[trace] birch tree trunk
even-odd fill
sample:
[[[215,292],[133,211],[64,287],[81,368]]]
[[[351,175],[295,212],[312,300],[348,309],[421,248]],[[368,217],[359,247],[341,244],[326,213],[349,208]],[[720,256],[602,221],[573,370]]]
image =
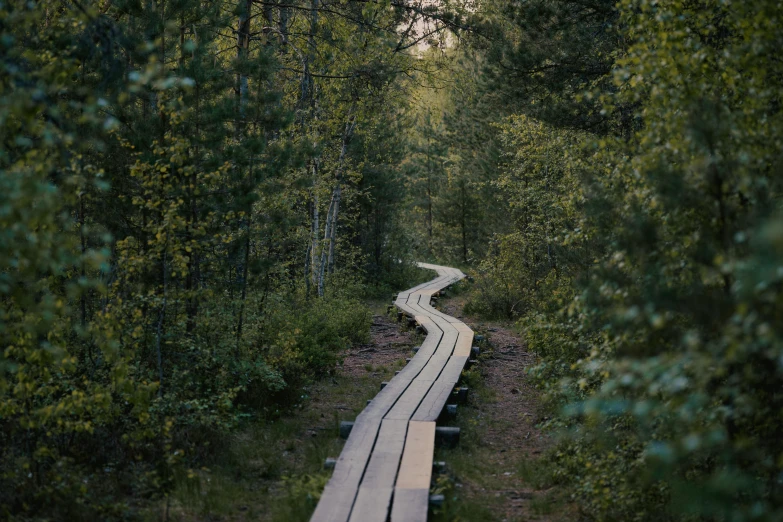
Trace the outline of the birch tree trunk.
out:
[[[338,223],[339,210],[341,199],[341,188],[339,184],[336,189],[335,195],[333,215],[333,220],[329,242],[329,249],[327,267],[328,273],[333,273],[335,264],[334,257],[336,237],[336,231]]]
[[[311,62],[315,59],[316,49],[315,37],[318,21],[318,0],[311,0],[310,13],[310,23],[307,53],[302,57],[303,67],[303,73],[301,81],[301,90],[300,105],[302,112],[301,123],[303,127],[308,118],[313,124],[316,120],[316,111],[315,88],[311,72]],[[319,162],[315,154],[311,161],[312,179],[312,210],[311,233],[308,249],[308,255],[305,267],[305,278],[308,296],[311,283],[320,296],[319,274],[316,269],[319,252],[320,217],[319,215],[318,182]],[[281,24],[287,23],[287,12],[285,17],[281,11]],[[318,145],[318,136],[314,140],[314,150]],[[309,109],[306,109],[309,103]]]
[[[319,200],[316,192],[316,184],[317,180],[316,176],[317,170],[317,164],[314,159],[313,168],[313,172],[314,176],[313,181],[313,208],[311,229],[310,262],[310,268],[312,272],[309,276],[315,289],[319,287],[317,273],[315,269],[317,262],[319,250],[319,237],[320,230],[319,207]]]
[[[331,232],[333,220],[333,211],[335,203],[335,195],[333,190],[333,193],[327,213],[327,218],[324,231],[324,239],[320,254],[320,261],[317,272],[317,289],[319,298],[324,296],[324,280],[327,250],[326,244],[331,238]]]
[[[345,127],[342,143],[341,150],[335,175],[335,186],[332,193],[324,234],[324,243],[328,242],[328,246],[322,246],[320,263],[318,274],[318,293],[319,297],[323,297],[324,293],[324,277],[328,263],[331,267],[330,272],[334,269],[334,245],[336,238],[336,225],[339,215],[339,207],[341,196],[341,188],[345,159],[347,152],[347,148],[354,131],[356,125],[355,108],[355,104],[349,113],[349,117]]]

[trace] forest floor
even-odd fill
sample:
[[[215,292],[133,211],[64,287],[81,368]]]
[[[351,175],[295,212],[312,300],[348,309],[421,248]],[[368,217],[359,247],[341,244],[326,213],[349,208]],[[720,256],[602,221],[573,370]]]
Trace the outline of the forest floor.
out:
[[[338,436],[340,421],[353,419],[379,391],[381,382],[390,380],[406,363],[405,359],[412,356],[411,348],[423,339],[412,330],[405,330],[386,313],[386,303],[369,303],[373,314],[370,343],[347,349],[342,355],[343,360],[334,373],[308,387],[299,404],[273,421],[250,421],[229,440],[217,441],[209,470],[199,470],[194,478],[181,477],[170,498],[148,510],[145,518],[149,520],[229,522],[259,521],[286,522],[307,521],[329,476],[323,465],[326,457],[338,457],[344,442]]]
[[[253,520],[275,521],[307,521],[330,474],[322,468],[325,458],[339,456],[343,441],[337,437],[340,420],[353,420],[380,388],[380,382],[389,380],[411,354],[411,348],[423,339],[411,330],[406,330],[385,313],[385,303],[372,303],[373,318],[370,343],[346,350],[335,374],[309,386],[299,405],[275,421],[251,421],[228,440],[217,443],[212,466],[180,478],[171,497],[146,512],[148,520],[241,522]],[[538,393],[527,381],[526,369],[534,362],[534,356],[526,352],[524,344],[509,325],[479,321],[461,314],[465,298],[458,296],[444,301],[441,310],[462,320],[489,340],[483,346],[479,365],[466,374],[466,383],[471,389],[468,405],[461,406],[455,424],[461,427],[461,445],[453,450],[439,450],[435,460],[446,461],[446,471],[437,482],[447,501],[431,518],[435,521],[510,521],[532,520],[550,522],[576,518],[574,509],[563,500],[558,490],[547,485],[540,458],[553,442],[536,425],[541,420]]]
[[[465,298],[459,295],[445,301],[440,310],[463,321],[488,341],[481,344],[480,363],[467,373],[465,380],[471,389],[468,404],[459,410],[456,423],[461,429],[460,446],[453,450],[439,450],[436,460],[446,461],[447,475],[440,482],[447,501],[433,521],[530,521],[553,522],[578,520],[578,513],[559,489],[551,485],[542,457],[555,443],[538,425],[543,420],[539,392],[529,382],[527,369],[537,362],[534,354],[528,353],[524,342],[511,324],[478,320],[463,313]]]

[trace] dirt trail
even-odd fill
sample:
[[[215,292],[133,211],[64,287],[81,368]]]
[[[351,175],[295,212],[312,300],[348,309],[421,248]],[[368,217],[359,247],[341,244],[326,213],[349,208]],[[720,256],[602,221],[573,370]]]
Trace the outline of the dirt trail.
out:
[[[527,352],[525,344],[509,324],[479,320],[462,313],[465,302],[463,296],[445,300],[442,311],[465,322],[480,335],[485,335],[489,343],[476,370],[481,376],[476,381],[476,393],[472,394],[469,406],[460,415],[459,423],[465,433],[464,442],[459,450],[443,456],[452,470],[457,500],[445,508],[438,520],[452,520],[457,516],[460,520],[541,521],[575,520],[574,509],[561,500],[560,492],[546,484],[544,464],[538,460],[553,443],[552,438],[536,426],[541,422],[540,393],[529,381],[527,370],[537,362],[535,356]]]

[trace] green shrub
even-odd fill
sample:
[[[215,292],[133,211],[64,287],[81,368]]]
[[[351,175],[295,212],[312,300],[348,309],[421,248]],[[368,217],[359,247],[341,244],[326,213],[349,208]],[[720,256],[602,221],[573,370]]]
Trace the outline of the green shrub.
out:
[[[555,474],[570,490],[588,519],[606,521],[676,521],[757,522],[783,520],[783,315],[783,219],[780,215],[783,68],[776,51],[783,43],[783,11],[778,1],[753,2],[625,0],[593,11],[621,30],[623,45],[615,50],[613,71],[577,97],[579,101],[599,100],[602,114],[617,130],[600,136],[578,135],[553,127],[542,127],[545,140],[527,138],[538,127],[520,120],[506,132],[514,157],[505,168],[513,204],[523,211],[515,235],[500,240],[501,249],[487,261],[485,295],[476,299],[475,309],[489,313],[520,310],[528,347],[542,357],[532,376],[545,390],[554,415],[548,424],[564,435],[552,461]],[[547,246],[557,236],[557,281],[545,270]],[[575,2],[531,2],[556,12]],[[500,295],[508,291],[526,302],[510,308]],[[552,216],[560,216],[549,236],[543,233]],[[543,178],[540,171],[560,173],[561,178]],[[542,155],[548,143],[557,143],[558,149]],[[564,93],[547,85],[552,99]],[[536,184],[551,181],[551,189]]]

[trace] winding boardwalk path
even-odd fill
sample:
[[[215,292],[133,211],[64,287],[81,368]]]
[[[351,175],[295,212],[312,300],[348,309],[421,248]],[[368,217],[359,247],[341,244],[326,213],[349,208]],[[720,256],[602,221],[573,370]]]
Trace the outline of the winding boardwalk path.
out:
[[[419,262],[420,267],[435,270],[438,274],[437,278],[399,294],[395,302],[397,308],[425,329],[428,335],[416,354],[399,374],[392,379],[357,417],[346,443],[311,520],[317,522],[408,522],[427,521],[437,418],[444,409],[471,354],[473,331],[460,321],[436,310],[430,304],[431,298],[443,289],[465,277],[461,270]]]

